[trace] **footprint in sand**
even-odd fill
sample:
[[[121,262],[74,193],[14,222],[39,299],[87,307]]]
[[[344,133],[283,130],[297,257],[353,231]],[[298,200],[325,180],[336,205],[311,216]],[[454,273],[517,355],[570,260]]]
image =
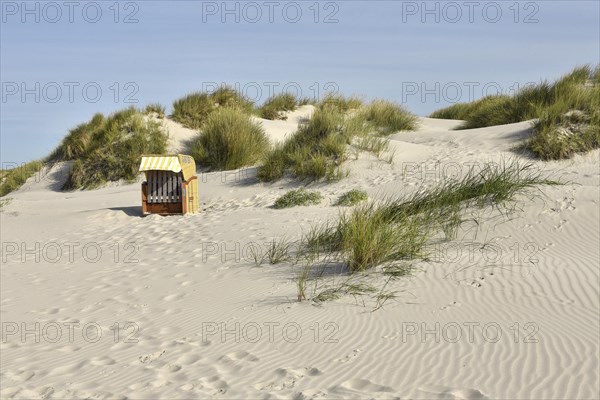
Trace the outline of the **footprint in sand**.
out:
[[[478,288],[482,287],[482,283],[478,281],[474,280],[470,282],[470,285],[473,287]],[[481,278],[480,279],[481,281]]]
[[[368,393],[379,392],[394,392],[394,389],[392,387],[376,384],[366,379],[353,379],[343,382],[340,386],[340,388],[351,391],[358,392]]]
[[[80,372],[87,363],[84,361],[80,361],[82,362],[78,362],[61,366],[59,367],[53,368],[49,375],[62,375],[71,374],[76,372]]]
[[[165,354],[166,350],[162,350],[151,354],[140,356],[138,358],[139,362],[140,362],[144,364],[149,364],[161,357],[161,356]]]
[[[157,377],[152,381],[151,386],[155,388],[161,388],[167,386],[171,384],[170,380],[166,377]]]
[[[304,367],[299,369],[287,368],[279,368],[275,370],[273,379],[266,382],[259,383],[254,386],[257,390],[266,391],[280,391],[294,388],[297,382],[307,376],[316,376],[322,374],[319,369],[311,367]]]
[[[99,366],[112,365],[116,363],[117,362],[113,359],[107,356],[101,356],[97,357],[93,357],[89,360],[91,365]]]
[[[201,388],[209,392],[209,394],[213,396],[222,395],[226,394],[229,387],[228,384],[217,375],[214,376],[200,379]]]
[[[161,335],[169,334],[173,334],[179,332],[180,330],[180,328],[175,326],[165,326],[160,329],[158,333]]]
[[[558,224],[554,226],[554,230],[562,230],[562,227],[569,222],[566,220],[561,220]]]
[[[195,363],[201,359],[202,357],[196,354],[188,354],[190,353],[182,355],[176,361],[177,364],[186,365],[191,365]]]
[[[61,311],[66,310],[63,308],[51,308],[40,312],[40,314],[49,315],[53,315],[58,313]]]
[[[206,398],[206,397],[218,395],[218,394],[222,395],[226,392],[220,392],[220,389],[210,388],[206,388],[200,383],[185,383],[179,387],[179,391],[180,390],[187,393],[186,394],[185,398],[190,397],[189,393],[193,393],[197,396],[194,398]]]
[[[177,293],[175,294],[171,294],[166,296],[162,298],[163,301],[167,301],[167,302],[179,300],[185,297],[185,294],[181,293]]]
[[[345,363],[354,361],[354,360],[362,350],[363,349],[354,349],[351,354],[348,355],[342,358],[335,360],[336,361],[341,363]]]
[[[78,351],[82,348],[81,347],[74,345],[66,345],[68,346],[63,346],[57,349],[57,351],[66,352],[73,352]]]
[[[165,364],[159,369],[163,372],[170,373],[175,373],[181,370],[182,368],[182,366],[177,364]]]
[[[480,391],[476,389],[464,388],[453,388],[441,386],[433,385],[431,386],[427,386],[421,387],[418,389],[426,393],[434,395],[435,396],[431,398],[439,399],[462,400],[484,400],[489,399],[484,395]]]
[[[197,339],[193,337],[188,337],[186,336],[172,341],[167,344],[168,347],[173,347],[183,345],[187,345],[196,347],[209,345],[211,343],[210,341],[204,342],[201,341],[201,339]],[[196,336],[201,336],[201,334],[197,334]]]
[[[453,302],[445,306],[440,307],[440,310],[444,310],[455,307],[460,306],[460,303],[453,301]]]
[[[259,361],[259,358],[250,353],[246,351],[236,351],[223,356],[218,360],[219,365],[228,369],[233,369],[238,370],[252,363]]]
[[[381,336],[382,339],[395,340],[401,337],[401,332],[393,332],[395,333]]]
[[[316,389],[309,389],[298,393],[292,397],[297,400],[322,399],[327,399],[331,397],[328,393],[327,391]]]
[[[38,395],[40,399],[47,399],[51,398],[55,391],[54,387],[48,386],[46,387],[45,387],[40,390]]]

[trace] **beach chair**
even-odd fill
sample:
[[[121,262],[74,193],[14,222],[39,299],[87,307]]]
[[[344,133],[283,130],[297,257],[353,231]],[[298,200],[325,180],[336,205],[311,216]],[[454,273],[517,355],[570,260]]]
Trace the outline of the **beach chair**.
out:
[[[196,213],[198,209],[198,182],[195,163],[193,157],[186,155],[144,155],[141,160],[139,171],[145,173],[146,181],[142,183],[142,215],[153,214],[166,215]]]

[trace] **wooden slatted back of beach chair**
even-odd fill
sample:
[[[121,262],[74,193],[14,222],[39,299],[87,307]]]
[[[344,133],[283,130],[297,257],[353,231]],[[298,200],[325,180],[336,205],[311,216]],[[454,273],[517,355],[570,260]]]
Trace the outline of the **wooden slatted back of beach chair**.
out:
[[[148,203],[177,203],[181,201],[181,195],[183,178],[181,173],[176,173],[169,171],[162,171],[152,170],[147,172]]]

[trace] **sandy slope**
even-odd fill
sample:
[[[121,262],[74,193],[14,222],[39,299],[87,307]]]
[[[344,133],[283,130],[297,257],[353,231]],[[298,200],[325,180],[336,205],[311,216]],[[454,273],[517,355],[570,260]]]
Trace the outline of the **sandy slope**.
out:
[[[339,209],[331,205],[340,193],[353,188],[364,188],[372,196],[392,195],[431,185],[471,166],[512,156],[510,150],[528,131],[528,122],[468,131],[449,131],[458,121],[422,119],[419,132],[394,134],[395,163],[391,165],[364,154],[348,163],[351,176],[335,184],[315,185],[327,198],[321,205],[278,210],[269,207],[277,197],[296,184],[283,181],[269,186],[254,182],[254,169],[201,175],[202,214],[182,217],[139,217],[140,185],[116,185],[95,191],[62,193],[56,190],[66,173],[59,166],[20,189],[0,214],[3,247],[1,311],[3,334],[0,377],[2,398],[297,398],[596,398],[600,389],[598,364],[600,179],[598,151],[569,161],[538,164],[571,184],[544,190],[545,197],[522,203],[522,211],[507,219],[490,214],[481,225],[466,223],[455,242],[439,247],[430,261],[416,263],[414,275],[390,283],[387,288],[398,293],[377,312],[370,297],[346,298],[321,305],[296,302],[295,278],[300,267],[289,264],[255,266],[248,253],[248,243],[262,243],[284,235],[294,241],[310,225],[337,216]],[[262,122],[274,140],[281,140],[310,109],[305,108],[287,121]],[[194,133],[168,121],[175,147]],[[334,274],[322,278],[320,285],[338,283],[344,278]],[[34,249],[37,242],[41,259],[36,263],[35,254],[21,254],[22,248]],[[21,338],[22,327],[35,331],[35,323],[40,323],[39,341],[32,332]],[[75,322],[72,337],[66,324]],[[71,261],[67,245],[75,245]],[[115,338],[115,322],[121,327]]]

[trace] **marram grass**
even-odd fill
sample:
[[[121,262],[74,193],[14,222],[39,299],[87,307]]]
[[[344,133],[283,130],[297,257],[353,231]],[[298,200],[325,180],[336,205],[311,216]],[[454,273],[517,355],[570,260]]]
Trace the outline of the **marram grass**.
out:
[[[322,201],[323,197],[319,192],[315,191],[311,191],[304,188],[289,191],[277,199],[274,204],[274,208],[279,209],[292,207],[299,206],[314,205],[318,204]]]
[[[261,125],[253,121],[250,116],[239,109],[223,107],[210,114],[204,124],[201,133],[191,142],[190,153],[200,166],[208,166],[217,170],[230,170],[253,165],[259,162],[270,149],[270,143]]]
[[[545,81],[524,88],[512,96],[489,96],[470,103],[460,103],[434,112],[431,117],[438,118],[466,120],[458,129],[470,129],[533,120],[533,135],[522,145],[542,160],[555,160],[569,158],[576,154],[600,148],[600,67],[582,66],[575,69],[552,83]]]
[[[315,226],[303,238],[307,253],[327,254],[345,264],[350,272],[366,271],[380,265],[389,265],[426,256],[425,246],[436,234],[443,232],[450,240],[462,222],[461,211],[471,208],[493,207],[503,212],[512,212],[519,196],[535,196],[539,185],[555,185],[560,184],[545,177],[530,164],[521,164],[513,159],[499,164],[487,164],[479,171],[474,171],[461,179],[447,182],[437,187],[409,195],[361,205],[348,212],[342,213],[338,221],[334,223],[329,222]]]
[[[162,154],[166,152],[168,135],[158,122],[150,121],[140,112],[134,108],[128,108],[105,117],[101,114],[96,114],[89,122],[81,124],[72,130],[48,159],[49,162],[62,161],[74,161],[67,181],[62,189],[88,189],[97,187],[107,182],[121,180],[132,181],[137,178],[140,158],[144,154]]]
[[[198,129],[202,128],[209,115],[216,110],[220,108],[236,108],[248,114],[253,113],[253,102],[232,88],[227,86],[222,86],[212,93],[202,92],[197,92],[191,93],[177,100],[173,104],[173,108],[172,119],[191,129]]]
[[[44,164],[42,161],[32,161],[14,168],[0,171],[0,198],[19,188],[31,177],[37,173],[43,168]]]

